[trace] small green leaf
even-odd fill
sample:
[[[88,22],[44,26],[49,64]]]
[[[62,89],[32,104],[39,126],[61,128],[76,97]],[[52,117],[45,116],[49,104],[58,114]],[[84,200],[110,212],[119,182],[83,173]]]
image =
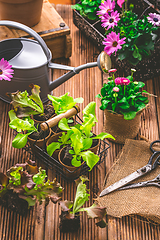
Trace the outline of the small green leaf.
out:
[[[59,142],[53,142],[47,146],[47,152],[49,156],[53,156],[51,155],[53,154],[55,150],[60,149],[61,145]]]
[[[26,134],[24,134],[18,133],[15,138],[14,138],[12,142],[12,146],[15,148],[18,148],[19,149],[24,147],[27,143],[27,139],[28,135]]]

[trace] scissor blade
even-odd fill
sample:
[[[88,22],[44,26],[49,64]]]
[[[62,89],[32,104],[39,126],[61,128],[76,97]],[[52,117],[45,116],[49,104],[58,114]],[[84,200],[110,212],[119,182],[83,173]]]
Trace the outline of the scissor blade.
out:
[[[105,189],[100,193],[100,197],[101,197],[110,193],[126,185],[136,179],[144,175],[152,170],[152,166],[149,164],[147,164],[147,165],[139,169],[126,177],[111,185]]]

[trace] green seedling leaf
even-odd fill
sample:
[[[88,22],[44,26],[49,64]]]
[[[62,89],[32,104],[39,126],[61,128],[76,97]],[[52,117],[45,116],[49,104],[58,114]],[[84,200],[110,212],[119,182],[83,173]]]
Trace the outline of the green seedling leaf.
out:
[[[12,146],[15,148],[19,148],[18,149],[22,148],[27,144],[27,140],[28,134],[24,134],[18,133],[15,138],[14,138],[12,142]]]
[[[49,156],[52,156],[55,150],[60,149],[61,145],[59,142],[53,142],[47,146],[47,152]]]
[[[93,170],[92,169],[96,164],[99,160],[99,156],[88,150],[89,151],[83,152],[82,153],[81,151],[80,156],[82,156],[83,159],[89,167],[91,169],[89,171]]]
[[[114,140],[116,139],[110,134],[102,132],[102,133],[99,134],[92,138],[93,139],[99,139],[104,140],[106,138],[110,138]]]
[[[82,178],[78,185],[77,186],[76,194],[73,206],[73,214],[74,214],[79,211],[79,209],[83,206],[85,202],[89,200],[90,193],[89,195],[88,191],[86,187],[86,184],[84,184],[85,179]]]

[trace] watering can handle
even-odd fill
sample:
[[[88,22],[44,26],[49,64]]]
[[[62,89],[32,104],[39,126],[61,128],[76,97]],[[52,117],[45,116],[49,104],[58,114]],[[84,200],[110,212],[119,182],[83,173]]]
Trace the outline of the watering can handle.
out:
[[[34,31],[34,30],[27,26],[23,24],[17,22],[5,20],[1,20],[3,21],[0,21],[0,26],[8,26],[12,27],[17,28],[26,32],[31,35],[31,36],[35,38],[41,46],[47,58],[47,60],[50,60],[50,51],[49,51],[47,46],[43,39],[39,36],[39,34]]]

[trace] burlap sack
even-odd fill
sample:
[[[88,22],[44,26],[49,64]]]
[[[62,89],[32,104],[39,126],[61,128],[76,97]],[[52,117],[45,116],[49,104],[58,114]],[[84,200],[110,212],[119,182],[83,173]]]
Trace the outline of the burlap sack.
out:
[[[127,190],[115,191],[106,195],[102,197],[98,197],[97,200],[100,205],[107,208],[107,214],[116,217],[120,217],[128,215],[139,215],[151,220],[160,224],[160,188],[153,186],[148,186],[150,187],[145,187],[129,189]],[[107,187],[132,173],[147,164],[149,159],[152,154],[150,148],[150,143],[145,141],[137,140],[131,140],[127,139],[121,153],[112,168],[107,179],[107,184],[102,190]],[[142,177],[141,177],[131,183],[149,180],[155,178],[160,172],[160,165],[156,169]]]
[[[132,139],[136,137],[139,131],[141,119],[141,115],[142,111],[137,112],[136,116],[134,119],[130,120],[125,120],[123,115],[121,114],[113,113],[107,110],[104,110],[105,117],[104,122],[104,131],[111,134],[115,139],[115,141],[113,140],[114,142],[122,144],[124,144],[126,139]],[[112,139],[110,140],[112,141]]]

